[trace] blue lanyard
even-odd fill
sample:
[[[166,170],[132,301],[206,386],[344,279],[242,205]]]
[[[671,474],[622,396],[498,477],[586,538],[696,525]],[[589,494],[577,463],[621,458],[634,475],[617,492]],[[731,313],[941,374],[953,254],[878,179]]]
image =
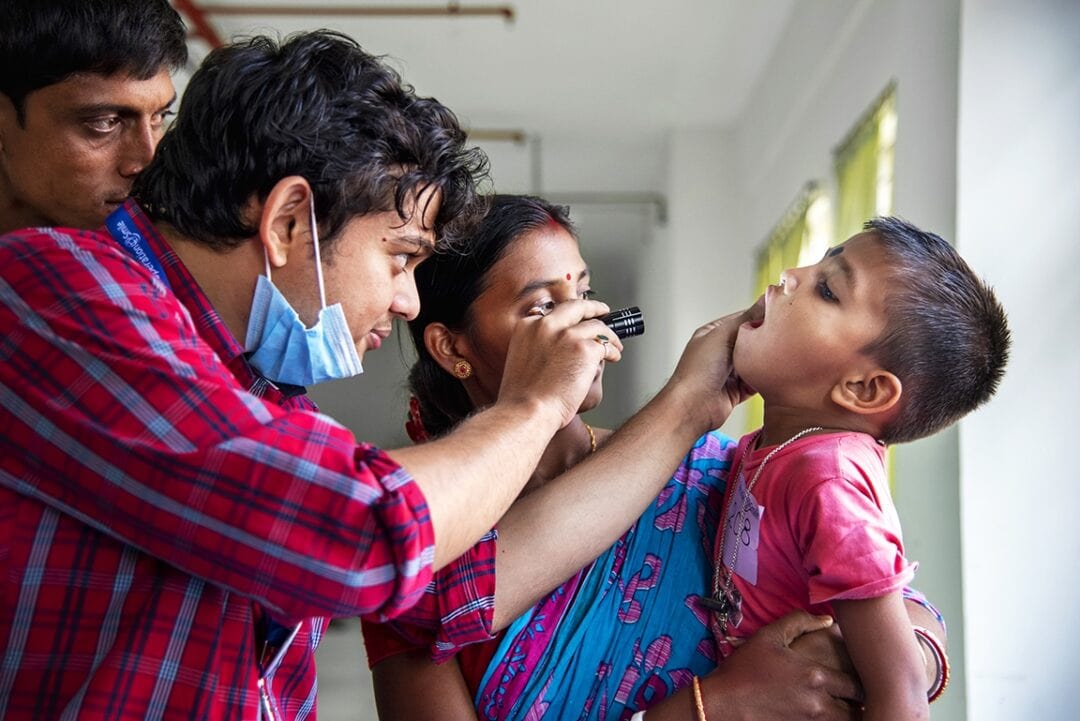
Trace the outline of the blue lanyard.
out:
[[[167,288],[171,290],[171,286],[165,274],[164,269],[157,255],[139,230],[132,217],[125,206],[121,206],[106,218],[105,225],[115,241],[139,263],[148,270]]]

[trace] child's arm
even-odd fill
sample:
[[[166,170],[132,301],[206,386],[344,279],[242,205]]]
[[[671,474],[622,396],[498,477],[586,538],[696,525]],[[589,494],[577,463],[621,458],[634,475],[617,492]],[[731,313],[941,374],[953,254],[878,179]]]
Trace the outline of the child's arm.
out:
[[[926,690],[925,661],[914,635],[901,593],[897,591],[881,597],[862,600],[837,600],[832,603],[846,646],[865,690],[865,706],[864,721],[880,721],[923,720],[929,718]]]

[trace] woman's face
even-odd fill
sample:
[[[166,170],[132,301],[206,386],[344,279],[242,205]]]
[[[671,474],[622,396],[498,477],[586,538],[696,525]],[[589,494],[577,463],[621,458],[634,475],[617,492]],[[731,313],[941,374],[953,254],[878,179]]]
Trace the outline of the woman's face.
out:
[[[521,319],[569,299],[585,298],[591,295],[589,270],[580,254],[577,241],[564,228],[552,222],[542,228],[526,233],[510,243],[503,256],[488,271],[485,289],[472,304],[459,348],[474,368],[473,382],[465,384],[473,402],[477,406],[492,404],[497,398],[512,330]],[[592,409],[602,401],[602,364],[581,407],[581,411]]]

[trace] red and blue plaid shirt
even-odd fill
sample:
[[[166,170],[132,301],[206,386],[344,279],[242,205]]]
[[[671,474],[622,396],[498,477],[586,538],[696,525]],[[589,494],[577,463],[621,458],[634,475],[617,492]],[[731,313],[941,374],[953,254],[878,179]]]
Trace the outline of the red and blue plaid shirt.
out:
[[[315,717],[314,652],[328,616],[407,617],[459,641],[488,638],[494,583],[494,538],[472,551],[476,564],[457,611],[443,609],[443,621],[408,612],[432,577],[433,534],[424,498],[410,476],[379,449],[361,443],[302,396],[289,397],[251,373],[240,347],[182,263],[132,202],[125,207],[164,267],[168,288],[106,234],[52,229],[23,230],[0,239],[0,643],[0,717],[7,719],[256,719],[260,715],[259,678],[264,675],[284,719]],[[268,627],[301,627],[274,670],[259,665]]]

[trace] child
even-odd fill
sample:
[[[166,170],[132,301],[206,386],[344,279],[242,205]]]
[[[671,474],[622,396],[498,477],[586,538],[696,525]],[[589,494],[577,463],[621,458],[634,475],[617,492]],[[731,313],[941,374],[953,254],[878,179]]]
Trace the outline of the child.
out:
[[[766,291],[764,320],[741,327],[734,352],[735,372],[763,396],[765,411],[763,428],[741,439],[725,497],[712,596],[703,602],[712,609],[714,634],[725,657],[738,641],[795,607],[835,616],[865,690],[865,719],[921,719],[929,716],[923,657],[900,598],[916,567],[904,558],[899,522],[888,492],[884,462],[885,444],[920,439],[948,426],[990,398],[1002,377],[1010,343],[1005,313],[991,291],[944,240],[895,218],[877,218],[815,265],[787,271]],[[944,653],[932,635],[919,628],[930,652]],[[948,679],[939,678],[934,697]]]

